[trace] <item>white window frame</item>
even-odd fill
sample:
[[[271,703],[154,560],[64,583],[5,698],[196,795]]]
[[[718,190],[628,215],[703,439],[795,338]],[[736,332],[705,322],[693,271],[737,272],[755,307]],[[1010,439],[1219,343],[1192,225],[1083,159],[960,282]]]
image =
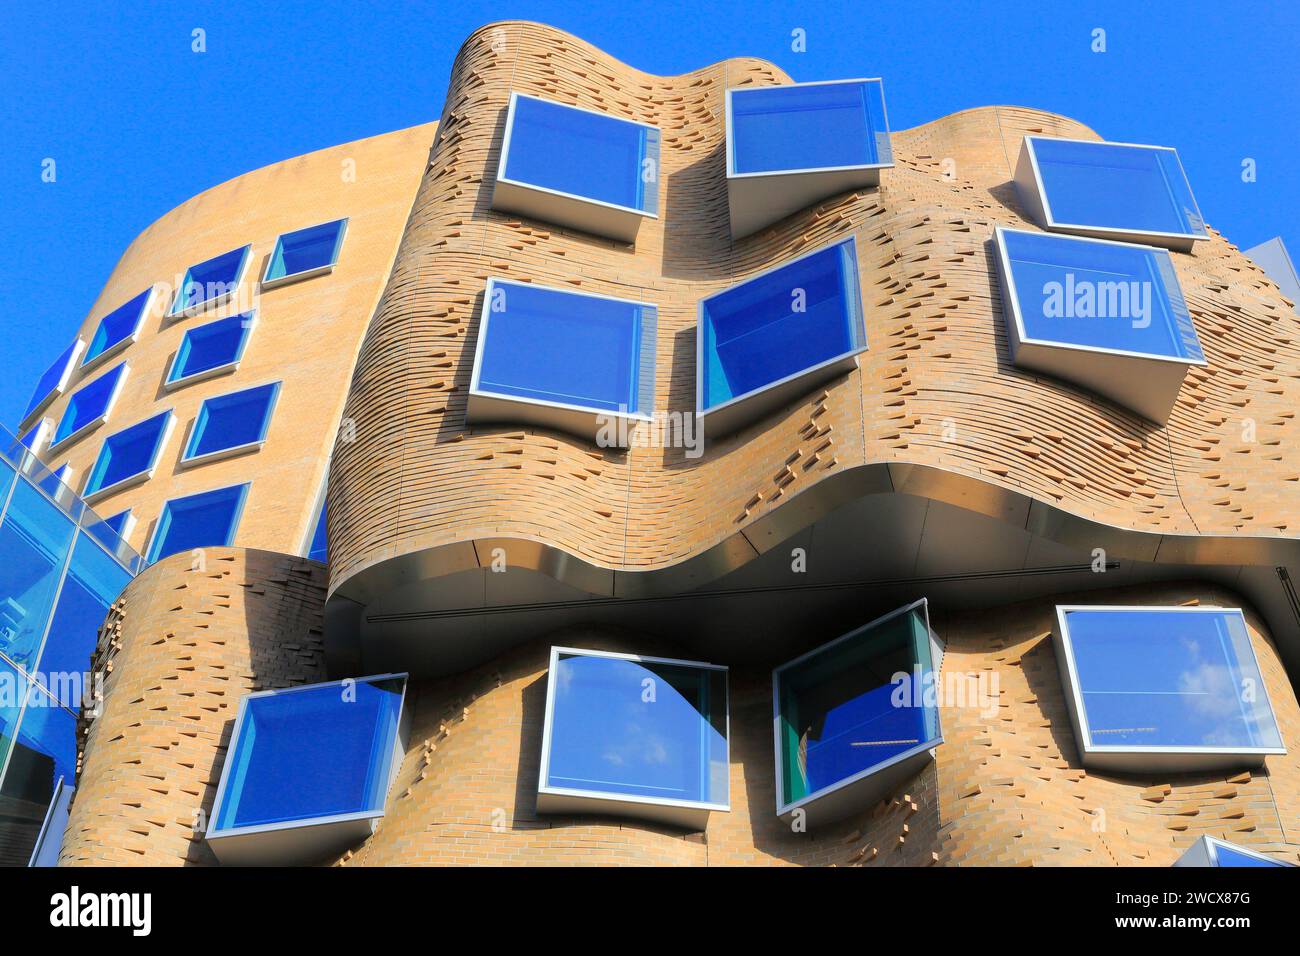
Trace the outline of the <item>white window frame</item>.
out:
[[[86,473],[86,480],[82,490],[82,499],[88,506],[111,495],[151,480],[155,475],[176,423],[176,417],[173,410],[169,409],[164,412],[152,414],[133,423],[105,437],[93,463]],[[111,484],[92,491],[87,490],[90,479],[98,467],[99,460],[108,444],[113,438],[132,428],[163,415],[166,416],[161,433],[147,468]]]
[[[54,441],[47,450],[47,454],[55,454],[59,449],[64,449],[105,424],[110,418],[131,371],[129,364],[124,362],[117,366],[121,370],[102,412],[98,417],[84,425],[61,440]],[[77,391],[70,394],[68,404],[64,406],[63,415],[67,415],[72,401],[80,391],[93,382],[83,384]],[[55,428],[55,438],[63,416],[61,416]],[[102,374],[111,374],[111,369]]]
[[[350,217],[340,217],[323,221],[315,224],[279,234],[266,261],[260,282],[261,287],[264,291],[331,273],[339,261],[350,224]],[[270,278],[269,274],[277,253],[280,249],[285,236],[332,224],[336,222],[340,223],[339,231],[331,260],[325,264],[275,278]]]

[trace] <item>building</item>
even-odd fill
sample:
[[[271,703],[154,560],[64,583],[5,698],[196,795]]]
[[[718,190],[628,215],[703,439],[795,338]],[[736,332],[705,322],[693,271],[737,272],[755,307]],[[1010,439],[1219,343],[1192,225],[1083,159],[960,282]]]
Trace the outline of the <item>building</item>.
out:
[[[890,131],[880,79],[799,84],[763,60],[733,59],[678,77],[650,76],[548,26],[510,21],[477,30],[459,52],[439,122],[337,147],[255,171],[204,193],[160,219],[129,247],[71,347],[44,378],[10,457],[14,487],[50,486],[90,526],[108,522],[131,581],[111,600],[89,666],[93,688],[58,771],[9,763],[0,793],[26,793],[26,846],[63,865],[278,863],[1155,865],[1242,859],[1300,863],[1300,711],[1291,677],[1300,665],[1297,408],[1300,397],[1300,320],[1276,283],[1203,220],[1174,148],[1107,142],[1080,122],[1035,110],[992,106]]]

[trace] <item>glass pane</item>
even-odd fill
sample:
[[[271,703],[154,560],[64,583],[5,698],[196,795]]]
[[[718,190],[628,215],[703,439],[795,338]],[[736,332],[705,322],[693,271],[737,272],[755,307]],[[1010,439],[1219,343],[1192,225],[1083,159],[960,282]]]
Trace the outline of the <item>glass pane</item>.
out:
[[[521,95],[515,99],[513,122],[510,128],[505,177],[511,180],[642,211],[657,210],[657,170],[649,183],[643,173],[644,160],[657,167],[659,156],[659,131],[632,122]]]
[[[846,240],[704,300],[701,317],[704,327],[704,401],[706,410],[865,347],[854,243]]]
[[[200,548],[228,546],[233,540],[248,485],[244,484],[169,501],[165,506],[157,527],[148,557],[150,564],[173,554]]]
[[[17,483],[0,528],[0,652],[21,667],[31,669],[41,644],[75,529],[72,521],[56,506],[23,480]]]
[[[232,316],[189,330],[184,337],[169,377],[170,383],[229,365],[240,358],[245,340],[252,323],[251,313]]]
[[[327,521],[326,506],[323,501],[313,533],[308,554],[309,559],[319,561],[323,563],[328,561],[327,532]]]
[[[38,679],[60,705],[78,713],[87,683],[87,673],[98,635],[110,607],[130,580],[129,573],[83,533],[75,545],[70,566],[59,594],[50,629],[36,669]]]
[[[561,654],[551,677],[550,748],[547,785],[552,788],[715,804],[726,803],[728,791],[728,743],[726,733],[726,672],[676,664],[653,663],[614,658]]]
[[[143,318],[144,310],[152,292],[152,288],[143,292],[104,317],[99,324],[82,361],[83,365],[93,360],[111,348],[135,334]]]
[[[334,264],[344,219],[281,235],[277,243],[266,278],[272,280],[320,268]]]
[[[1037,233],[1002,230],[1018,307],[1027,337],[1059,343],[1200,360],[1202,353],[1167,251],[1149,248]]]
[[[201,408],[184,457],[188,459],[258,443],[264,440],[274,401],[279,388],[277,383],[205,400]]]
[[[4,460],[0,458],[0,508],[7,495],[15,474],[15,470]]]
[[[1215,847],[1217,865],[1221,867],[1284,867],[1283,862],[1264,859],[1241,852],[1223,843],[1217,843]]]
[[[933,679],[929,632],[920,608],[858,630],[780,671],[777,680],[780,715],[782,792],[785,804],[796,802],[938,738],[938,720],[934,703],[921,693],[899,693],[898,675],[907,675],[906,688],[927,688]]]
[[[77,346],[76,341],[68,346],[41,376],[38,381],[23,417],[24,422],[38,408],[44,405],[60,387]]]
[[[1154,746],[1172,748],[1278,748],[1282,745],[1242,615],[1236,610],[1213,611],[1169,609],[1135,610],[1097,608],[1066,612],[1066,632],[1083,698],[1084,716],[1093,747]]]
[[[316,819],[340,815],[382,811],[390,780],[405,680],[398,678],[339,685],[327,685],[246,698],[238,738],[232,743],[220,806],[215,811],[216,830]]]
[[[166,412],[108,437],[105,441],[90,474],[84,493],[87,497],[94,493],[149,471],[155,464],[171,413]]]
[[[481,362],[476,388],[494,394],[570,405],[601,411],[642,412],[642,392],[650,403],[653,397],[653,334],[658,314],[653,306],[575,294],[493,279],[487,293],[488,312],[486,337],[480,340]]]
[[[849,82],[730,90],[734,167],[736,173],[774,172],[888,164],[891,160],[881,81],[855,81]]]
[[[29,689],[29,680],[0,656],[0,767],[3,767],[16,735],[20,712]]]
[[[55,434],[54,443],[62,441],[105,415],[110,401],[125,367],[124,365],[119,365],[81,388],[71,396]]]
[[[1176,152],[1172,150],[1096,142],[1083,142],[1033,137],[1032,145],[1052,218],[1058,224],[1102,227],[1145,232],[1206,235],[1205,227]]]
[[[249,249],[245,246],[217,256],[191,267],[188,271],[182,288],[171,310],[173,314],[223,296],[236,290],[242,265]]]

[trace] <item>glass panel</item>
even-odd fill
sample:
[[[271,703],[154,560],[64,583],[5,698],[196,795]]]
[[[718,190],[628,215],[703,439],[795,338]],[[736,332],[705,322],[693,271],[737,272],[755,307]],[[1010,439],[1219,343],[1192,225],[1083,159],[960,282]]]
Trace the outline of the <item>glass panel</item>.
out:
[[[493,279],[487,291],[486,335],[480,338],[480,365],[475,388],[494,394],[563,404],[601,411],[641,412],[643,391],[648,403],[653,401],[653,335],[658,314],[653,306],[576,294]]]
[[[39,408],[60,391],[78,344],[75,340],[71,345],[67,347],[47,370],[40,377],[23,416],[24,422]]]
[[[15,474],[15,470],[8,464],[4,460],[0,459],[0,509],[2,509],[4,500],[7,496]]]
[[[1151,147],[1092,142],[1083,142],[1033,137],[1031,141],[1053,222],[1060,224],[1191,235],[1206,235],[1206,230],[1176,151]]]
[[[277,279],[335,264],[335,262],[345,220],[338,220],[279,236],[266,276],[267,281]]]
[[[247,483],[169,501],[164,507],[149,550],[148,560],[151,564],[178,552],[201,548],[228,546],[233,540],[248,487]]]
[[[1018,306],[1026,337],[1065,344],[1138,352],[1144,354],[1201,360],[1203,356],[1168,253],[1163,250],[1047,234],[1001,230]]]
[[[18,666],[31,669],[41,645],[75,527],[59,508],[24,481],[18,481],[0,527],[0,651]]]
[[[690,666],[560,653],[551,681],[550,747],[547,786],[552,788],[712,804],[726,804],[728,792],[727,692],[725,671]]]
[[[1285,864],[1279,861],[1264,859],[1239,851],[1222,842],[1214,844],[1217,867],[1285,867]]]
[[[734,173],[778,172],[887,164],[892,163],[881,81],[873,80],[730,90]]]
[[[200,409],[185,455],[186,460],[259,443],[265,439],[279,385],[275,383],[205,400]]]
[[[865,347],[854,243],[850,240],[827,248],[704,300],[701,312],[704,348],[704,401],[706,410]]]
[[[220,804],[214,812],[215,830],[309,820],[341,815],[382,811],[389,786],[405,681],[401,677],[312,687],[244,698],[237,740],[232,743]]]
[[[84,366],[121,342],[128,339],[136,333],[144,316],[144,311],[152,292],[151,287],[108,314],[101,320],[91,341],[86,354],[82,361]]]
[[[217,256],[191,267],[186,274],[184,282],[171,309],[173,315],[234,292],[237,288],[243,264],[250,247],[245,246]]]
[[[55,445],[106,415],[109,403],[126,366],[120,364],[108,372],[81,388],[72,395],[54,436]]]
[[[1065,612],[1066,633],[1083,699],[1084,719],[1093,747],[1236,748],[1280,748],[1282,744],[1241,612],[1235,610],[1127,609],[1095,608]]]
[[[252,325],[251,313],[232,316],[189,330],[184,337],[168,377],[168,382],[172,383],[236,363],[241,357],[248,333]]]
[[[642,211],[657,210],[657,170],[649,183],[643,173],[643,164],[647,159],[656,167],[659,159],[659,131],[636,123],[530,97],[518,96],[515,100],[513,121],[509,130],[505,176],[514,181]]]
[[[0,656],[0,767],[3,767],[16,735],[20,712],[29,689],[29,680]]]
[[[98,639],[98,633],[112,604],[130,580],[130,574],[87,536],[83,534],[78,536],[67,575],[60,591],[49,633],[41,653],[35,675],[60,705],[78,713],[85,688],[90,661]]]
[[[309,559],[319,561],[323,563],[328,561],[327,532],[327,522],[326,503],[322,502],[320,512],[314,528],[308,555]]]
[[[156,463],[171,415],[170,410],[108,437],[102,446],[83,493],[88,497],[96,492],[150,471]]]
[[[819,792],[938,738],[938,717],[934,702],[922,693],[900,693],[898,675],[906,675],[906,688],[928,688],[933,680],[929,631],[922,610],[917,608],[863,628],[778,671],[777,684],[780,718],[780,754],[783,803],[790,804]]]

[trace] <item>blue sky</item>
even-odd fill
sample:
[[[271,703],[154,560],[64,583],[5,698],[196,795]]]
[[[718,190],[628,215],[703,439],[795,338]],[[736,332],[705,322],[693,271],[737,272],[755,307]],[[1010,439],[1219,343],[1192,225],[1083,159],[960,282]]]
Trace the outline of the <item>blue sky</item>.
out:
[[[243,172],[309,151],[438,118],[458,44],[478,25],[500,19],[535,19],[569,30],[643,71],[681,73],[733,55],[754,55],[775,61],[797,80],[883,75],[891,124],[901,130],[971,106],[1016,103],[1075,116],[1109,139],[1177,146],[1207,221],[1244,249],[1279,234],[1300,253],[1299,101],[1294,72],[1300,50],[1300,4],[1098,3],[1084,11],[1063,3],[765,2],[542,3],[388,2],[278,0],[59,2],[5,1],[0,7],[0,196],[0,343],[0,424],[14,428],[37,377],[73,336],[124,249],[148,224],[190,196]],[[207,53],[191,52],[191,30],[206,30]],[[1106,30],[1106,53],[1091,52],[1093,29]],[[55,159],[57,181],[41,182],[42,161]],[[1242,161],[1256,160],[1257,182],[1242,182]],[[806,31],[807,51],[792,52],[791,32]]]

